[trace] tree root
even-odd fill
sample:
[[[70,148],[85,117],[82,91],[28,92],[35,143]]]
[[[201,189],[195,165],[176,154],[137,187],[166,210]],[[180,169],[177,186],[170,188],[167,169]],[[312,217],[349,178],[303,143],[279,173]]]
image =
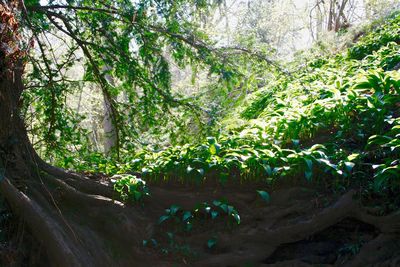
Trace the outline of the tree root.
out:
[[[400,254],[399,256],[400,248],[400,236],[391,234],[385,233],[381,234],[375,239],[368,243],[363,246],[358,254],[354,258],[344,266],[370,266],[372,262],[380,265],[378,266],[394,266],[392,267],[400,266]],[[378,258],[380,261],[376,262]],[[385,258],[387,260],[381,260]]]
[[[226,236],[220,234],[220,247],[228,247],[231,252],[206,258],[196,263],[196,266],[221,266],[221,261],[226,266],[241,266],[250,263],[260,263],[264,259],[270,256],[280,245],[294,242],[304,240],[313,235],[338,223],[346,218],[353,218],[367,224],[375,226],[381,233],[379,237],[364,246],[357,257],[345,266],[365,266],[366,263],[373,263],[385,256],[388,257],[393,256],[393,251],[400,251],[400,243],[399,239],[400,229],[400,212],[387,216],[381,217],[377,217],[366,214],[356,201],[353,198],[355,191],[350,191],[341,197],[336,203],[316,214],[309,220],[297,222],[292,225],[271,229],[271,222],[266,222],[262,225],[259,225],[256,230],[235,235]],[[283,266],[310,266],[307,264],[293,261],[282,265]],[[386,246],[391,248],[381,250],[381,253],[373,253]],[[281,211],[281,216],[286,213]],[[399,262],[398,257],[394,261]]]
[[[56,222],[44,212],[42,208],[34,201],[28,197],[12,185],[9,180],[6,178],[0,182],[0,189],[2,193],[9,202],[14,212],[25,219],[26,223],[29,225],[30,229],[34,229],[33,233],[38,240],[44,240],[48,255],[52,262],[61,267],[78,266],[86,266],[83,258],[77,255],[76,251],[71,250],[71,246],[67,241],[69,238]]]
[[[35,158],[37,165],[37,167],[46,173],[61,180],[70,185],[85,193],[95,195],[101,195],[105,197],[112,198],[116,197],[112,187],[100,183],[95,181],[93,181],[86,177],[82,175],[64,170],[55,166],[50,165],[42,160],[37,154]]]
[[[104,207],[107,206],[113,206],[115,205],[122,206],[124,205],[120,202],[104,196],[98,194],[94,195],[88,194],[76,189],[76,188],[61,180],[50,176],[44,175],[43,178],[50,184],[52,184],[61,189],[60,191],[63,197],[68,199],[73,202],[77,204],[83,205],[100,206]]]
[[[246,193],[240,188],[226,192],[216,192],[207,190],[190,192],[184,189],[154,187],[150,189],[152,197],[144,201],[144,207],[137,205],[123,205],[109,197],[96,192],[96,182],[83,178],[76,174],[64,173],[58,179],[59,170],[50,168],[41,173],[41,184],[34,180],[26,184],[28,189],[25,194],[18,190],[9,180],[5,179],[0,183],[0,189],[17,214],[24,218],[35,237],[43,242],[50,260],[56,266],[138,266],[170,266],[171,260],[162,256],[156,250],[150,250],[142,246],[142,240],[150,238],[156,226],[157,220],[172,203],[188,210],[197,203],[205,201],[209,202],[227,195],[228,201],[236,207],[242,218],[243,223],[232,232],[225,231],[223,227],[217,232],[205,225],[205,230],[185,236],[186,242],[198,250],[199,260],[188,261],[190,266],[242,266],[251,262],[254,266],[260,265],[276,251],[280,245],[306,240],[311,236],[337,224],[347,218],[353,218],[366,224],[374,226],[379,232],[378,236],[368,243],[364,244],[358,254],[347,262],[347,266],[361,266],[376,262],[383,258],[388,261],[388,266],[398,263],[400,259],[396,258],[392,251],[399,251],[400,213],[377,217],[367,214],[354,199],[354,191],[348,192],[331,205],[323,209],[312,208],[311,193],[300,195],[294,188],[279,193],[279,196],[268,205],[255,205],[255,191]],[[216,250],[209,250],[205,245],[209,236],[216,236],[218,241]],[[285,263],[300,266],[305,264],[298,260],[292,260]],[[104,192],[110,192],[110,186],[98,185]],[[244,195],[236,198],[236,191]]]

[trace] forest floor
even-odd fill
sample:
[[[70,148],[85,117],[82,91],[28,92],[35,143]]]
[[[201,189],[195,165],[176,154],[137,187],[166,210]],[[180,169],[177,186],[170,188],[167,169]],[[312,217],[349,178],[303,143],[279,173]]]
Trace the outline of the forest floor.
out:
[[[138,226],[132,225],[128,227],[142,227],[143,236],[138,239],[137,248],[131,248],[144,257],[134,263],[121,261],[115,266],[310,266],[400,266],[400,237],[396,233],[400,227],[400,215],[395,213],[384,216],[375,216],[376,210],[360,207],[356,190],[351,190],[341,194],[333,194],[315,186],[305,185],[278,188],[272,192],[269,201],[264,201],[256,191],[259,185],[219,185],[186,186],[168,183],[170,184],[149,184],[150,194],[141,204],[126,205],[126,208],[138,213],[143,220]],[[1,212],[0,253],[1,266],[48,266],[46,257],[41,249],[40,241],[34,240],[22,222],[8,211],[3,203]],[[212,203],[216,200],[229,206],[241,216],[239,221],[228,215]],[[193,216],[191,229],[188,231],[182,218],[189,210]],[[103,184],[109,182],[109,178],[102,176],[91,176]],[[208,207],[208,212],[201,213],[199,209]],[[116,252],[118,259],[125,256]],[[213,220],[210,214],[215,211]],[[162,216],[167,214],[162,223]],[[164,210],[169,208],[168,213]]]

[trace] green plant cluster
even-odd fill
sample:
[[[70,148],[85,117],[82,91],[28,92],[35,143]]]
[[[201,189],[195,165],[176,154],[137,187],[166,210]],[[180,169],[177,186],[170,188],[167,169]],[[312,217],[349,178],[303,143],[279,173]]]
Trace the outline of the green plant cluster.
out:
[[[400,62],[396,60],[400,46],[396,43],[380,42],[382,36],[392,36],[390,40],[396,40],[399,28],[397,23],[400,15],[390,20],[377,31],[368,35],[351,49],[371,45],[368,51],[374,51],[361,60],[355,60],[347,55],[337,55],[316,67],[309,66],[295,75],[289,83],[284,79],[278,80],[282,89],[276,90],[272,96],[268,93],[261,96],[253,102],[263,105],[256,108],[251,105],[247,112],[252,111],[260,114],[253,119],[243,120],[237,117],[225,123],[225,131],[219,137],[209,137],[206,142],[194,146],[190,145],[170,148],[156,153],[144,151],[136,156],[134,169],[142,172],[149,178],[165,179],[174,178],[185,180],[203,181],[209,177],[216,177],[223,182],[229,179],[266,179],[270,181],[287,176],[295,176],[302,172],[309,181],[316,172],[328,173],[332,176],[347,179],[360,160],[365,160],[364,154],[368,154],[367,142],[369,137],[378,134],[384,134],[388,129],[388,118],[398,117],[399,87],[400,77],[398,71],[388,71]],[[374,47],[376,43],[380,44],[379,48]]]
[[[210,204],[206,202],[199,203],[191,210],[184,210],[180,207],[176,205],[172,205],[167,209],[165,210],[165,214],[159,217],[158,222],[158,226],[164,235],[159,235],[165,237],[165,240],[152,238],[144,240],[142,245],[159,249],[165,254],[172,252],[177,253],[189,254],[194,253],[185,243],[184,237],[189,235],[195,231],[202,231],[208,221],[214,222],[221,218],[224,225],[230,229],[241,223],[241,218],[236,208],[225,200],[215,200]],[[217,244],[217,238],[213,236],[207,240],[206,244],[209,249],[213,249]]]
[[[221,214],[225,213],[228,217],[227,223],[230,223],[235,220],[238,225],[241,221],[239,214],[236,209],[225,200],[214,200],[211,205],[206,202],[199,203],[192,211],[186,211],[182,210],[179,206],[173,205],[168,209],[165,210],[167,214],[160,216],[158,223],[160,224],[173,219],[176,223],[183,222],[185,230],[189,231],[192,229],[194,220],[199,219],[204,219],[210,217],[211,219],[215,219]]]
[[[206,143],[195,146],[188,145],[180,147],[176,147],[156,153],[142,153],[135,161],[137,167],[144,166],[140,171],[149,178],[174,178],[187,180],[192,177],[196,182],[208,177],[217,177],[223,182],[229,178],[252,179],[262,179],[268,176],[267,180],[304,173],[305,178],[310,180],[316,168],[336,176],[348,177],[355,164],[352,151],[344,146],[340,147],[338,142],[353,138],[358,145],[362,146],[370,135],[382,132],[385,128],[387,116],[393,116],[399,96],[399,76],[397,72],[385,72],[381,70],[360,71],[361,72],[345,81],[337,82],[319,91],[318,98],[313,100],[296,98],[284,105],[281,99],[274,100],[281,104],[280,108],[274,107],[274,114],[269,114],[257,120],[250,121],[248,126],[233,134],[220,136],[218,140],[213,137],[209,137]],[[318,143],[307,148],[307,141],[316,137],[320,132],[328,137],[324,145]],[[269,121],[264,121],[265,117],[269,117]]]
[[[374,189],[378,192],[388,187],[396,191],[400,190],[400,157],[399,159],[400,151],[400,118],[392,118],[388,117],[385,122],[390,125],[390,129],[383,135],[374,135],[369,137],[367,146],[369,153],[369,155],[374,157],[377,163],[372,166],[375,171],[374,178]]]
[[[141,179],[136,177],[137,176],[126,174],[128,175],[114,175],[112,178],[112,182],[114,183],[114,187],[115,191],[119,193],[121,197],[124,201],[141,202],[143,201],[144,197],[149,196],[149,191],[145,181]]]
[[[356,59],[360,60],[371,54],[375,51],[377,51],[382,47],[386,45],[391,42],[400,43],[400,28],[396,27],[393,27],[393,25],[400,24],[400,16],[396,13],[392,15],[392,16],[387,23],[379,27],[370,34],[365,37],[360,44],[356,45],[349,49],[348,54],[349,58]]]

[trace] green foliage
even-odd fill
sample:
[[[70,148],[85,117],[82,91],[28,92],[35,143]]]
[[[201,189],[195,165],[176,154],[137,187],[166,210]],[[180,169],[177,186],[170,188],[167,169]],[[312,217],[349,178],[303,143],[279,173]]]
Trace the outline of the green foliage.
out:
[[[261,190],[257,190],[257,192],[262,199],[267,203],[270,201],[270,196],[268,192]]]
[[[240,216],[237,210],[231,205],[230,205],[225,201],[221,201],[215,200],[214,202],[213,200],[213,205],[217,207],[221,210],[228,215],[228,221],[232,219],[230,218],[233,218],[237,224],[240,224],[241,220]],[[211,215],[213,218],[213,214],[211,210]]]
[[[396,12],[386,23],[366,36],[356,45],[349,49],[348,54],[349,58],[354,59],[360,60],[371,54],[375,51],[377,51],[391,42],[400,43],[400,31],[398,27],[393,26],[400,23],[400,18]]]
[[[332,185],[338,185],[336,181],[343,180],[339,183],[349,183],[349,179],[354,171],[360,172],[358,164],[362,163],[369,152],[363,149],[363,145],[367,144],[369,136],[383,132],[388,126],[387,118],[394,117],[397,108],[396,104],[399,100],[399,76],[397,72],[385,71],[382,67],[387,65],[387,55],[393,55],[399,48],[399,44],[389,43],[372,54],[359,61],[340,55],[325,59],[323,64],[309,66],[292,77],[288,77],[277,81],[279,90],[267,91],[267,95],[259,94],[242,115],[249,120],[244,121],[239,119],[240,123],[226,122],[227,132],[223,132],[218,137],[209,137],[206,142],[195,145],[187,145],[170,148],[153,154],[148,151],[137,155],[135,162],[140,162],[136,171],[142,171],[147,179],[176,179],[186,182],[191,180],[199,182],[216,178],[223,184],[229,179],[235,180],[262,179],[272,183],[284,177],[294,177],[300,174],[308,181],[313,181],[318,173],[324,173],[333,178]],[[384,28],[390,33],[397,31],[398,25],[394,23],[395,19],[388,22]],[[308,141],[322,134],[326,137],[321,144],[307,145]],[[395,173],[395,166],[390,166],[383,174],[391,175]],[[357,145],[357,149],[352,148],[345,142],[351,138]],[[378,39],[380,35],[371,35]]]
[[[257,98],[241,113],[241,117],[245,119],[254,119],[258,117],[262,112],[267,105],[271,103],[273,99],[272,94],[272,92],[266,92],[262,91],[257,93],[260,95],[262,95],[261,96]]]
[[[341,255],[351,254],[349,255],[354,255],[358,254],[360,250],[363,245],[364,242],[360,241],[359,242],[350,244],[346,244],[338,250]]]
[[[96,130],[90,133],[89,118],[80,115],[79,104],[77,110],[71,100],[87,92],[88,87],[97,87],[97,94],[101,94],[110,104],[111,120],[116,130],[118,144],[114,152],[122,153],[133,150],[149,142],[157,145],[159,140],[175,143],[184,142],[189,139],[173,133],[178,129],[198,128],[197,133],[203,134],[208,118],[206,112],[199,109],[196,99],[186,99],[180,94],[171,89],[171,64],[177,64],[180,68],[191,67],[194,72],[201,71],[220,84],[228,85],[232,87],[239,83],[240,72],[235,67],[233,57],[213,48],[213,43],[199,27],[199,17],[206,14],[219,5],[220,1],[213,0],[195,1],[190,0],[178,1],[126,1],[122,0],[110,1],[70,1],[57,5],[33,0],[25,2],[27,15],[21,18],[28,34],[32,37],[36,47],[29,56],[30,63],[26,77],[27,89],[23,97],[25,122],[30,125],[29,132],[34,138],[33,142],[40,155],[63,167],[77,166],[70,162],[76,155],[97,153],[101,151],[97,146],[98,140],[91,140],[88,135],[96,137]],[[118,153],[113,153],[113,159],[118,158]],[[71,158],[63,163],[65,157]],[[112,77],[113,82],[109,81],[108,77]]]
[[[227,217],[227,222],[229,226],[234,222],[239,225],[241,221],[240,216],[237,210],[231,205],[224,200],[214,200],[210,206],[207,202],[200,203],[192,210],[188,211],[182,210],[179,206],[173,205],[169,208],[165,210],[165,214],[159,217],[158,224],[162,224],[171,221],[176,224],[181,224],[181,228],[187,231],[191,231],[194,223],[197,221],[205,219],[211,219],[213,220],[225,214]]]
[[[214,236],[213,238],[210,238],[207,242],[207,246],[209,249],[213,249],[216,245],[217,244],[217,240]]]
[[[399,159],[400,153],[400,118],[387,118],[386,122],[390,125],[390,129],[383,135],[374,135],[370,136],[366,147],[370,153],[374,155],[378,160],[377,164],[373,164],[374,174],[374,189],[378,192],[389,189],[395,192],[400,189],[400,163]]]
[[[92,153],[80,159],[70,157],[59,165],[109,174],[139,172],[145,180],[167,180],[172,179],[185,183],[201,183],[212,179],[224,184],[230,182],[263,181],[270,186],[286,178],[296,182],[322,183],[335,190],[341,190],[355,183],[362,184],[368,194],[383,193],[390,197],[399,189],[399,145],[398,120],[400,96],[400,74],[394,70],[399,64],[399,15],[395,15],[375,31],[365,36],[344,54],[318,58],[287,76],[278,71],[272,74],[271,81],[264,83],[256,82],[255,76],[243,77],[231,77],[230,83],[216,83],[215,88],[230,87],[240,91],[252,88],[255,92],[241,102],[221,123],[220,127],[212,132],[219,133],[205,138],[198,136],[194,142],[158,150],[145,146],[135,154],[127,148],[121,155],[120,161],[116,162],[112,158],[106,159],[98,154]],[[172,207],[162,218],[162,222],[179,221],[186,227],[192,227],[192,221],[199,213],[214,219],[226,213],[232,222],[240,223],[240,217],[229,204],[216,202],[211,205],[205,204],[197,210],[183,211],[178,207]],[[167,86],[166,62],[157,60],[147,54],[155,52],[149,48],[143,47],[143,59],[157,64],[160,69],[155,80],[161,86]],[[232,69],[225,69],[216,61],[211,66],[211,72],[220,72],[221,78],[231,76]],[[175,54],[179,61],[184,59],[186,45],[177,43]],[[210,55],[201,50],[191,51],[210,60]],[[266,201],[270,199],[266,191],[258,191],[259,196]],[[118,188],[128,195],[128,186],[124,185]],[[149,102],[143,102],[142,108],[150,108]],[[175,31],[177,25],[171,22],[170,28]],[[149,32],[149,38],[156,38],[153,33]],[[237,62],[246,61],[243,56]],[[247,73],[252,73],[254,69],[249,68]],[[131,143],[129,137],[125,143]]]
[[[119,193],[121,197],[124,201],[141,202],[143,201],[144,197],[149,196],[149,191],[145,181],[133,175],[113,175],[112,179],[114,186],[115,191]]]
[[[170,208],[165,210],[166,214],[166,215],[161,216],[158,221],[159,225],[160,224],[167,220],[174,219],[175,219],[176,222],[179,222],[181,218],[177,217],[177,212],[180,211],[180,207],[175,205],[172,205]],[[187,219],[186,216],[183,216],[183,221],[187,221],[184,219]]]
[[[157,249],[166,254],[182,254],[188,256],[195,256],[196,254],[185,242],[185,237],[199,232],[210,223],[211,223],[215,226],[222,223],[223,229],[231,229],[235,225],[239,225],[241,221],[240,215],[236,209],[225,200],[215,200],[210,204],[206,202],[199,203],[191,210],[184,210],[180,207],[176,205],[172,205],[167,209],[165,209],[165,213],[159,217],[157,224],[158,226],[156,230],[163,239],[156,240],[153,238],[143,240],[143,245]],[[208,239],[204,245],[211,249],[215,248],[217,244],[217,238],[214,236]]]

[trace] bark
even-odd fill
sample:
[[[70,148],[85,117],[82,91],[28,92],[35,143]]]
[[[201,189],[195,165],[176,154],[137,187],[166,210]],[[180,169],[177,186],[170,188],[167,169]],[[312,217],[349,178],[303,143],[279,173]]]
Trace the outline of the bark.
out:
[[[335,4],[336,0],[330,0],[329,3],[329,10],[327,24],[327,30],[330,31],[333,29],[333,18],[335,11]]]
[[[344,14],[344,10],[346,5],[347,5],[348,0],[343,0],[340,5],[338,3],[338,10],[336,14],[335,13],[336,18],[335,19],[335,23],[334,28],[335,32],[337,32],[341,29],[346,26],[347,22],[347,20]]]
[[[327,30],[329,31],[333,31],[338,32],[339,30],[348,26],[348,22],[346,17],[344,13],[344,10],[347,4],[348,4],[348,0],[330,0],[329,5],[329,10],[327,22]]]
[[[104,137],[104,151],[105,155],[109,155],[117,146],[117,130],[114,124],[114,122],[112,118],[111,104],[109,99],[105,96],[103,98],[103,105],[104,117],[103,121]],[[114,80],[112,76],[106,73],[105,78],[110,85],[114,86]],[[109,68],[107,67],[103,70],[108,70]]]

